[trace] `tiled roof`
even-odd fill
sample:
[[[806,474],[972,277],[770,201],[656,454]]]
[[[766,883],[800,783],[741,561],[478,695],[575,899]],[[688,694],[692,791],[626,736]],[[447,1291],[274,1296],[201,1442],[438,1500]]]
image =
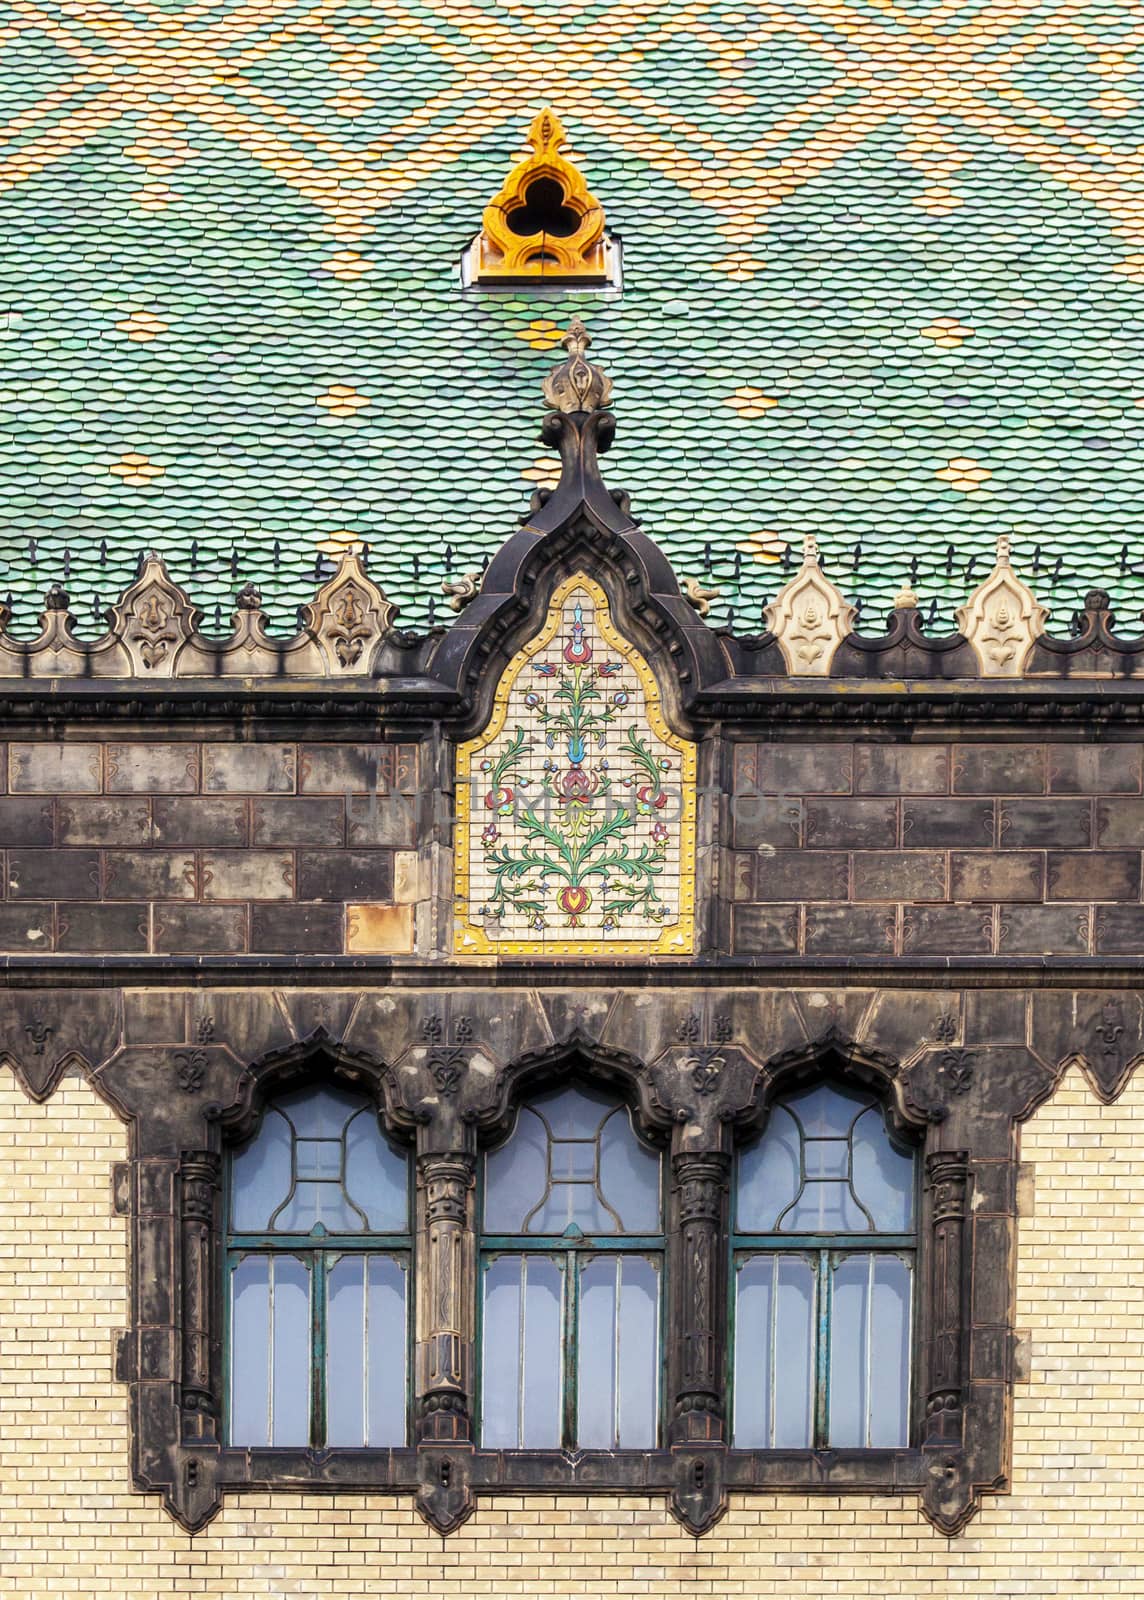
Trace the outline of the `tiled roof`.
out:
[[[876,628],[905,577],[943,623],[991,564],[995,534],[1012,534],[1015,561],[1061,622],[1093,583],[1108,586],[1128,632],[1144,597],[1144,339],[1144,125],[1140,9],[1130,0],[1010,0],[1005,5],[922,0],[682,0],[460,5],[439,0],[351,0],[327,3],[47,0],[5,9],[7,87],[0,169],[2,423],[0,579],[28,633],[48,582],[64,579],[82,632],[94,632],[149,546],[225,625],[243,581],[259,582],[274,626],[289,632],[324,554],[361,538],[404,626],[423,625],[444,574],[480,566],[553,466],[536,439],[540,381],[562,328],[579,312],[615,385],[619,436],[606,470],[680,571],[724,588],[711,616],[750,631],[784,574],[774,554],[815,532],[828,570]],[[457,260],[544,104],[560,112],[574,154],[625,247],[623,296],[460,293]]]

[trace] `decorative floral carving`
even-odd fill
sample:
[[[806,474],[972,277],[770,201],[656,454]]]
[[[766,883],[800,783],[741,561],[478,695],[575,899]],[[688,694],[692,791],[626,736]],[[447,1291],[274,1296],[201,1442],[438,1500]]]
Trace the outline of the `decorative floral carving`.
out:
[[[981,677],[1021,677],[1037,638],[1044,632],[1048,612],[1036,600],[1031,590],[1014,572],[1010,563],[1010,540],[1004,536],[998,538],[996,564],[991,574],[971,595],[966,605],[957,610],[957,626],[975,653]]]
[[[458,950],[462,953],[687,953],[693,948],[695,746],[672,734],[659,711],[658,688],[647,664],[612,630],[603,589],[580,574],[557,589],[544,630],[519,653],[504,674],[488,731],[458,752]]]
[[[144,557],[139,580],[127,589],[121,599],[108,613],[112,634],[121,642],[129,657],[133,675],[169,678],[174,676],[179,655],[189,639],[195,634],[202,619],[202,612],[192,605],[183,590],[173,583],[162,560],[152,551]]]
[[[334,676],[369,672],[375,648],[389,632],[396,609],[367,575],[358,554],[346,553],[342,557],[336,574],[319,591],[313,602],[304,608],[305,625],[320,647],[329,673]]]
[[[187,1094],[198,1092],[202,1085],[207,1064],[206,1052],[200,1047],[179,1052],[175,1055],[176,1077],[179,1088]]]
[[[804,556],[800,572],[782,588],[765,610],[766,623],[779,644],[788,673],[800,676],[827,676],[838,647],[852,630],[856,612],[839,590],[820,570],[817,542],[808,535],[804,541]]]
[[[53,1032],[53,1028],[45,1019],[41,1010],[37,1007],[33,1011],[29,1020],[23,1028],[32,1045],[32,1054],[39,1056],[45,1055],[46,1042]]]
[[[948,1049],[942,1053],[938,1066],[938,1073],[953,1093],[958,1094],[966,1093],[972,1085],[974,1074],[974,1069],[972,1053],[964,1049]]]
[[[458,1093],[467,1064],[467,1054],[463,1049],[448,1047],[431,1051],[427,1059],[428,1069],[439,1092],[446,1097],[452,1097]]]
[[[709,1095],[717,1089],[720,1081],[725,1063],[723,1055],[713,1046],[702,1046],[688,1063],[692,1085],[700,1095]]]

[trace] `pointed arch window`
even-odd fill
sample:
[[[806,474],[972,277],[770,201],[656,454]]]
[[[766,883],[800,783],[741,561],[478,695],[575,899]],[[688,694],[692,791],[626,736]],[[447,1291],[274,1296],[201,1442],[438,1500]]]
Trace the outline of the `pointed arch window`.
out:
[[[881,1104],[872,1093],[822,1083],[775,1103],[761,1139],[739,1153],[735,1183],[733,1253],[734,1277],[733,1443],[741,1448],[894,1448],[908,1444],[918,1188],[915,1155],[889,1132]]]
[[[403,1445],[407,1438],[410,1275],[410,1187],[408,1159],[388,1144],[371,1101],[341,1089],[322,1085],[283,1095],[266,1106],[257,1135],[229,1160],[227,1191],[227,1435],[232,1444],[253,1447],[371,1447]]]
[[[580,1085],[570,1085],[521,1105],[509,1139],[485,1155],[482,1186],[481,1295],[481,1436],[484,1446],[506,1448],[648,1449],[659,1440],[664,1243],[662,1159],[636,1135],[627,1106]]]

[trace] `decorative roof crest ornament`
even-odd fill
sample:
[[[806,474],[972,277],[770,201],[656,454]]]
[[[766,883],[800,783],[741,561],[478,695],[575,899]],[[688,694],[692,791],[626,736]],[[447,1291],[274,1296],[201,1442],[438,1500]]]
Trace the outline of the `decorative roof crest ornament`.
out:
[[[766,623],[780,647],[788,673],[794,676],[828,676],[836,650],[852,631],[856,612],[840,591],[820,570],[818,545],[812,534],[804,538],[803,562],[799,572],[781,588],[764,612]]]
[[[303,610],[305,628],[319,646],[330,676],[365,675],[370,671],[377,648],[391,630],[396,608],[366,573],[359,554],[348,552],[341,557],[337,571]]]
[[[615,280],[612,245],[605,235],[605,215],[577,168],[559,152],[566,139],[563,126],[553,110],[545,109],[534,118],[527,136],[533,152],[515,167],[482,214],[482,230],[466,257],[465,270],[470,280],[479,283],[542,279],[556,283],[570,281],[603,285]]]
[[[138,677],[169,678],[175,676],[179,656],[198,629],[202,616],[201,610],[193,605],[184,591],[171,580],[164,562],[153,550],[142,557],[140,577],[107,612],[111,634],[121,643],[127,655],[131,674]]]
[[[1021,678],[1037,638],[1044,632],[1048,613],[1037,601],[1032,591],[1014,571],[1010,562],[1011,543],[1008,536],[1002,535],[997,538],[996,564],[991,574],[970,596],[967,604],[956,611],[957,626],[973,650],[982,677],[1003,678]]]
[[[613,390],[613,382],[599,367],[587,360],[586,352],[592,341],[582,321],[575,317],[561,342],[568,357],[548,371],[542,386],[545,404],[550,409],[567,414],[589,413],[604,409],[609,404]]]

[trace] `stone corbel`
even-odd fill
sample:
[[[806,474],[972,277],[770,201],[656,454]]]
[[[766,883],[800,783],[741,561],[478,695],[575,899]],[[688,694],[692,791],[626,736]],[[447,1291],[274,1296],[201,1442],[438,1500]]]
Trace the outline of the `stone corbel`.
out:
[[[989,678],[1018,678],[1022,676],[1037,639],[1044,633],[1048,613],[1037,601],[1031,590],[1014,571],[1010,562],[1010,541],[1005,535],[998,538],[996,564],[991,574],[972,594],[967,603],[956,612],[957,626],[974,652],[981,677]]]
[[[803,561],[799,572],[781,589],[764,611],[766,623],[780,647],[788,673],[793,676],[829,676],[835,652],[852,631],[856,612],[840,591],[821,571],[817,543],[812,535],[804,539]]]

